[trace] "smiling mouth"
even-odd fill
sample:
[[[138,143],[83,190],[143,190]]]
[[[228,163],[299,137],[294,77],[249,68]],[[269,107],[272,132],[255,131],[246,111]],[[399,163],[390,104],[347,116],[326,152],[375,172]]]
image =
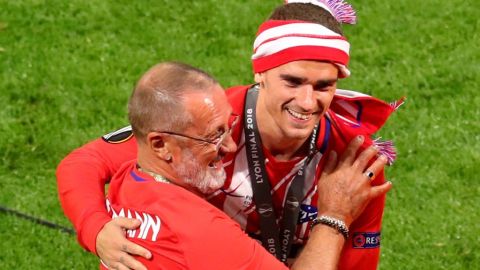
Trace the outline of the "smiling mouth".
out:
[[[219,156],[213,161],[208,164],[208,167],[214,169],[218,169],[223,168],[223,164],[222,159],[223,157],[221,155],[217,155]]]
[[[292,110],[288,108],[286,109],[289,114],[296,119],[305,121],[309,120],[312,116],[313,115],[312,113],[306,114],[300,113]]]

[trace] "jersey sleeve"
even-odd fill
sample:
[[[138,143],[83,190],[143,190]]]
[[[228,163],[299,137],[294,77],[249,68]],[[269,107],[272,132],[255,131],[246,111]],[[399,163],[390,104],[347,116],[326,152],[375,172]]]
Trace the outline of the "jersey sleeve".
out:
[[[76,231],[78,240],[82,247],[94,253],[96,252],[95,246],[97,234],[106,223],[111,220],[105,209],[105,184],[119,167],[126,161],[136,158],[136,141],[130,134],[125,140],[119,141],[108,140],[109,138],[104,136],[85,145],[75,150],[65,157],[60,163],[56,171],[58,192],[61,204],[65,214],[73,224]]]
[[[342,153],[352,139],[358,135],[365,135],[365,143],[361,148],[361,152],[374,143],[379,147],[379,151],[387,157],[389,163],[392,164],[396,156],[394,147],[387,143],[380,143],[380,141],[372,139],[373,134],[377,132],[384,124],[393,112],[395,112],[403,103],[403,99],[391,103],[387,103],[381,100],[375,98],[358,92],[347,90],[338,90],[329,110],[329,115],[333,125],[332,134],[335,137],[334,148],[338,153]],[[367,206],[363,212],[352,224],[350,228],[350,236],[347,240],[344,246],[339,264],[339,269],[360,269],[362,270],[377,269],[379,261],[381,228],[386,196],[384,195],[372,200]],[[385,175],[383,170],[372,182],[372,185],[382,185],[385,181]]]
[[[372,200],[367,206],[364,211],[352,224],[350,228],[350,235],[344,246],[339,264],[339,269],[347,269],[372,270],[377,269],[379,263],[381,232],[381,228],[386,196],[382,195]],[[372,185],[379,185],[385,181],[383,171],[382,174],[376,177]]]

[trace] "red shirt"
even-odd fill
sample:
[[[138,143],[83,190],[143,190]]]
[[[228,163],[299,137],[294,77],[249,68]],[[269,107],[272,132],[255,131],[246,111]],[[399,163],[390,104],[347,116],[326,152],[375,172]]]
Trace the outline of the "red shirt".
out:
[[[134,161],[124,164],[114,176],[109,187],[106,206],[109,214],[113,217],[119,216],[136,218],[141,220],[142,224],[139,229],[127,231],[126,235],[132,241],[141,245],[151,251],[153,256],[151,260],[137,258],[149,269],[223,269],[286,269],[288,268],[271,255],[256,241],[247,236],[236,223],[216,207],[184,188],[171,184],[156,182],[151,176],[137,170]]]
[[[95,253],[95,240],[99,230],[110,219],[103,205],[103,186],[108,179],[124,162],[135,158],[137,145],[127,129],[123,133],[119,132],[119,137],[126,137],[122,142],[112,143],[113,139],[99,139],[79,148],[66,157],[59,166],[57,174],[60,198],[66,214],[72,221],[77,230],[79,242],[85,247]],[[321,150],[316,155],[306,171],[304,194],[295,239],[296,243],[301,244],[308,239],[309,223],[316,215],[316,184],[323,166],[323,157],[332,150],[342,153],[350,140],[361,134],[367,138],[364,147],[371,145],[370,136],[380,128],[397,106],[393,106],[372,97],[353,91],[338,90],[328,112],[329,117],[324,117],[320,122],[320,130],[316,146]],[[241,228],[254,237],[259,234],[258,227],[258,217],[252,199],[252,190],[248,172],[248,167],[244,144],[243,128],[240,124],[232,134],[238,145],[237,152],[226,157],[224,163],[228,178],[224,187],[208,197],[209,201],[221,209],[240,224]],[[386,198],[382,196],[371,201],[363,213],[350,227],[351,237],[347,240],[340,260],[339,269],[374,269],[378,266],[381,223]],[[270,181],[274,206],[277,217],[282,211],[286,191],[302,160],[302,159],[285,162],[276,161],[273,156],[264,148],[267,173]],[[241,116],[243,122],[244,101],[248,85],[229,89],[226,93],[235,113]],[[382,173],[371,183],[377,185],[384,182],[384,177]]]

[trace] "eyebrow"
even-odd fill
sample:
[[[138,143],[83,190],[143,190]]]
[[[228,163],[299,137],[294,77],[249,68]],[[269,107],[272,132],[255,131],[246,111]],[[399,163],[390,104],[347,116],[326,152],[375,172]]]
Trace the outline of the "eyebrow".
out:
[[[209,132],[204,136],[207,138],[211,138],[215,140],[216,139],[220,137],[223,133],[224,132],[220,133],[219,132],[220,127],[215,130]],[[230,118],[233,115],[237,115],[232,111],[234,110],[229,110],[230,112],[229,111]],[[228,123],[227,125],[227,130],[228,128]],[[226,130],[225,128],[224,133]],[[224,128],[224,126],[221,127]]]
[[[280,78],[287,81],[298,84],[302,84],[307,82],[308,81],[307,78],[295,76],[287,74],[280,74]],[[319,87],[328,85],[334,83],[338,81],[338,78],[332,78],[334,79],[330,79],[318,80],[314,83],[315,87]]]

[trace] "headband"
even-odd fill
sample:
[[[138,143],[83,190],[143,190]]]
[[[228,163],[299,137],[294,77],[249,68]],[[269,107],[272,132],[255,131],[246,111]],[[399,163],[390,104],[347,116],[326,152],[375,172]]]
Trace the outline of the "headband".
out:
[[[320,24],[296,20],[268,20],[261,25],[257,33],[253,48],[254,50],[252,57],[253,68],[255,73],[260,73],[290,62],[300,60],[314,60],[331,62],[337,66],[339,70],[339,77],[344,78],[349,76],[350,72],[347,67],[349,59],[349,53],[350,45],[345,37],[335,32]],[[301,2],[314,2],[317,4],[325,5],[325,3],[318,1],[298,1],[293,0],[286,3]],[[331,14],[333,9],[327,9]]]

